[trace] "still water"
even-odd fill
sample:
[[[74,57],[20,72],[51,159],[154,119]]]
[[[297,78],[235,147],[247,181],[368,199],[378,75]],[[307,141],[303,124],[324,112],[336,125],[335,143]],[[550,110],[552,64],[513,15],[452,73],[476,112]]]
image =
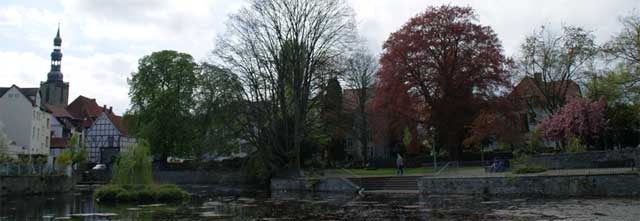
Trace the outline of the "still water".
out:
[[[207,187],[191,187],[187,189],[193,194],[191,202],[179,205],[98,205],[92,201],[90,192],[54,195],[4,198],[0,199],[0,220],[139,220],[143,221],[152,220],[542,220],[640,220],[640,199],[622,199],[616,198],[582,199],[484,198],[465,196],[432,196],[412,194],[358,195],[329,194],[273,193],[254,191],[248,193],[232,192],[221,193],[219,189]]]

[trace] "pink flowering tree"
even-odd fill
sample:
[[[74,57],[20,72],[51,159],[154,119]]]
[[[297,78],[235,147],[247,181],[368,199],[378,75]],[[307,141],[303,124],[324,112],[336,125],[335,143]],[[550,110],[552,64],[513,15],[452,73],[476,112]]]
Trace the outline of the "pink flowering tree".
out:
[[[563,106],[561,110],[552,115],[541,122],[540,127],[542,130],[545,138],[553,140],[565,140],[574,137],[586,142],[587,142],[597,137],[600,132],[605,128],[607,122],[605,118],[605,107],[606,103],[603,98],[597,101],[593,102],[588,99],[579,97],[570,98],[568,102]]]

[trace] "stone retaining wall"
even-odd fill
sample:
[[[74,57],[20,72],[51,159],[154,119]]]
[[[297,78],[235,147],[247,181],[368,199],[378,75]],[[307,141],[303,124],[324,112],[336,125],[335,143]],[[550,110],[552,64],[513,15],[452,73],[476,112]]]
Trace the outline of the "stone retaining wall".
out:
[[[0,176],[0,196],[11,195],[30,195],[35,194],[58,193],[67,192],[71,190],[75,184],[75,180],[66,176]]]
[[[241,184],[245,184],[246,180],[244,179],[244,175],[240,173],[230,172],[204,171],[153,171],[152,175],[155,182],[166,184],[199,184],[203,185],[212,184],[227,184],[232,185]]]
[[[344,178],[332,178],[310,179],[287,179],[275,178],[271,179],[271,183],[270,187],[272,191],[299,191],[322,192],[343,192],[354,193],[360,189],[357,185],[354,184],[350,181]]]
[[[541,166],[547,169],[570,169],[593,168],[599,167],[598,161],[621,161],[627,159],[634,159],[637,165],[640,161],[640,149],[624,149],[620,150],[600,151],[593,151],[578,153],[568,153],[546,154],[531,156],[523,162],[515,165],[524,164],[534,166]]]
[[[591,175],[536,176],[530,176],[485,177],[451,178],[423,177],[418,179],[418,187],[420,192],[430,194],[469,194],[473,195],[477,194],[490,195],[531,195],[554,196],[593,196],[616,197],[632,197],[640,196],[640,175],[633,173],[625,174]]]

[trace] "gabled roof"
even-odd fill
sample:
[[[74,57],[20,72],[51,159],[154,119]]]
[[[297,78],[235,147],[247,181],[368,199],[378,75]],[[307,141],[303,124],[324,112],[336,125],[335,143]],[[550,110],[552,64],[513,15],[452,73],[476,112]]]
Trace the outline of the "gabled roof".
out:
[[[0,87],[0,97],[1,97],[11,88],[4,87]]]
[[[14,84],[10,87],[0,87],[0,97],[2,97],[9,89],[14,87],[19,91],[31,102],[33,106],[37,106],[36,101],[35,99],[32,99],[32,97],[36,97],[39,94],[40,90],[39,88],[21,88]]]
[[[99,116],[102,112],[102,108],[97,104],[95,99],[85,97],[81,95],[68,105],[66,109],[73,117],[82,120],[92,118],[90,119],[94,119]]]
[[[533,96],[538,97],[542,101],[546,100],[542,91],[538,86],[533,78],[529,77],[524,77],[508,96],[512,98],[515,97],[524,97]],[[580,94],[580,89],[576,82],[572,81],[573,80],[568,80],[561,84],[559,83],[553,85],[556,87],[567,87],[566,96],[576,96]],[[569,86],[564,86],[567,85]]]
[[[110,123],[119,131],[121,135],[126,136],[128,136],[127,131],[122,122],[122,117],[117,115],[113,113],[111,109],[109,109],[103,108],[103,113],[102,111],[101,115],[105,114],[104,115]],[[87,128],[93,126],[94,121],[91,121]],[[87,122],[86,120],[85,123]]]
[[[121,134],[127,136],[128,134],[126,128],[123,126],[122,121],[122,117],[116,115],[112,112],[109,110],[106,112],[105,112],[107,116],[114,126],[119,130]]]

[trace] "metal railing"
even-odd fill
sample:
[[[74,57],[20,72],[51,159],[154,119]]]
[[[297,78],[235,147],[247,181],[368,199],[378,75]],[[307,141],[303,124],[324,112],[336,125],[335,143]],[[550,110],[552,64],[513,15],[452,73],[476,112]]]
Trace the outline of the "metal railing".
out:
[[[66,166],[46,165],[34,165],[12,164],[0,164],[0,176],[26,176],[49,175],[62,175],[66,174],[67,168]]]
[[[447,162],[444,166],[439,169],[435,175],[436,176],[440,175],[443,170],[445,170],[449,166],[451,162]]]

